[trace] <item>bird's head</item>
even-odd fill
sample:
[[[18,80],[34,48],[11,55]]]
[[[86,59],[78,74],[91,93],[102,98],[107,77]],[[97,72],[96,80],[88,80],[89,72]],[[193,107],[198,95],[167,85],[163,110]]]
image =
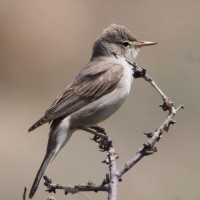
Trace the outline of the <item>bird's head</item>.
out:
[[[100,56],[112,56],[114,55],[120,57],[125,57],[129,62],[133,63],[135,60],[141,47],[146,46],[158,44],[156,42],[142,41],[138,40],[126,27],[120,25],[112,24],[107,28],[103,31],[103,32],[95,41],[93,46],[93,50],[92,59],[93,59]]]

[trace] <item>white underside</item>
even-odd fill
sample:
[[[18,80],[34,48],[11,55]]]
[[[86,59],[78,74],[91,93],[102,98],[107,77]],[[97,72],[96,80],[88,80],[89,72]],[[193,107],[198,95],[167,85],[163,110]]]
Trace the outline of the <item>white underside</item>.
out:
[[[58,153],[61,148],[65,145],[70,138],[73,132],[70,128],[70,121],[71,117],[69,116],[65,118],[64,118],[58,126],[56,135],[57,145],[55,150],[56,154]]]
[[[119,64],[124,67],[123,68],[123,75],[117,87],[111,92],[97,100],[91,103],[77,111],[72,114],[71,115],[72,120],[71,121],[73,126],[76,128],[76,126],[83,126],[88,127],[92,125],[97,124],[106,119],[120,108],[130,91],[131,86],[133,79],[132,73],[133,74],[131,66],[126,62],[124,58],[119,58]]]
[[[58,126],[57,133],[57,143],[56,152],[58,153],[59,150],[64,146],[78,126],[90,127],[91,126],[99,123],[103,121],[118,110],[124,102],[130,91],[133,79],[133,74],[131,66],[126,62],[124,58],[119,58],[119,64],[124,67],[123,68],[123,75],[118,85],[113,91],[97,100],[85,106],[79,110],[66,117]]]

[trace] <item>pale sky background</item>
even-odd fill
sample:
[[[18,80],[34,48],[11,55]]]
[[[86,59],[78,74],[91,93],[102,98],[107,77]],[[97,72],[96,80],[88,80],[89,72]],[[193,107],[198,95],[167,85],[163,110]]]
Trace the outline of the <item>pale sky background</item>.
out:
[[[153,200],[200,200],[200,152],[199,148],[200,134],[199,128],[200,118],[200,94],[199,90],[200,78],[200,0],[131,0],[127,1],[109,0],[96,1],[88,0],[76,0],[72,1],[64,0],[0,0],[0,86],[1,96],[0,100],[1,110],[0,118],[1,126],[0,155],[1,159],[0,182],[0,200],[22,199],[23,189],[25,185],[29,191],[38,169],[45,153],[49,127],[45,125],[28,134],[27,130],[33,123],[41,117],[57,95],[61,92],[90,59],[93,41],[109,24],[114,23],[124,25],[140,39],[144,40],[157,41],[159,45],[143,48],[140,52],[137,63],[148,68],[148,72],[165,93],[178,105],[184,103],[185,109],[180,111],[176,118],[177,124],[171,128],[169,133],[165,134],[157,146],[159,152],[140,161],[133,169],[123,176],[123,182],[119,184],[118,199]],[[124,105],[117,113],[101,124],[112,138],[117,152],[120,156],[117,166],[120,166],[137,152],[146,139],[142,132],[155,130],[161,123],[166,115],[158,106],[162,102],[160,97],[150,85],[142,80],[135,80],[129,97]],[[97,184],[101,183],[107,172],[107,166],[100,162],[106,157],[106,153],[99,152],[96,144],[89,139],[89,134],[80,131],[75,133],[45,173],[56,183],[67,184],[85,184],[90,180]],[[64,196],[62,190],[54,195],[57,200],[66,199],[94,200],[107,199],[107,193],[82,193],[75,195]],[[45,192],[45,188],[41,182],[34,199],[43,200],[51,194]]]

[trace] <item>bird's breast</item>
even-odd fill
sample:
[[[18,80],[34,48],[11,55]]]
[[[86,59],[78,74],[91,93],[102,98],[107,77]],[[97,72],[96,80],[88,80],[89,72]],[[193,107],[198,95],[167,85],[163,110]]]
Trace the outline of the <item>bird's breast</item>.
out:
[[[120,63],[123,68],[123,75],[118,84],[116,88],[111,92],[103,96],[95,101],[90,103],[82,108],[71,115],[74,126],[83,126],[88,127],[92,125],[97,124],[102,121],[103,121],[118,110],[124,102],[130,91],[131,85],[133,80],[132,71],[132,70],[128,63],[124,61],[124,63],[122,62]]]
[[[121,89],[121,91],[124,95],[128,95],[130,91],[133,80],[133,74],[131,66],[125,61],[123,63],[123,75],[119,83],[119,89]]]

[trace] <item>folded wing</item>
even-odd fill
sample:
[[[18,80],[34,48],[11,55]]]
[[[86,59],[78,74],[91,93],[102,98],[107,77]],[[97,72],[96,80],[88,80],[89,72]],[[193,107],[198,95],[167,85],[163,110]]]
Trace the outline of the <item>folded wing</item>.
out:
[[[123,67],[117,64],[107,64],[107,66],[101,66],[97,64],[93,65],[89,64],[70,85],[70,86],[65,89],[56,99],[50,107],[46,112],[45,115],[34,124],[30,127],[29,131],[31,131],[45,123],[50,122],[55,119],[66,116],[78,110],[84,106],[96,100],[102,96],[109,93],[115,89],[123,74]]]

